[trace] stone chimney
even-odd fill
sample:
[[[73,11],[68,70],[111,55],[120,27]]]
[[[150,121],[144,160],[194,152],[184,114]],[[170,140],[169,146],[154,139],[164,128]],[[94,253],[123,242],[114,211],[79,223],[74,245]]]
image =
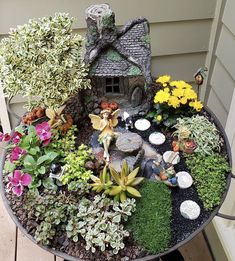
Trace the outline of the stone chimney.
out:
[[[86,41],[87,57],[85,58],[87,62],[92,62],[93,58],[97,55],[97,51],[101,48],[103,48],[114,41],[117,37],[117,29],[115,25],[115,14],[110,8],[108,4],[100,4],[98,5],[93,5],[87,8],[86,11],[87,32],[86,37]]]

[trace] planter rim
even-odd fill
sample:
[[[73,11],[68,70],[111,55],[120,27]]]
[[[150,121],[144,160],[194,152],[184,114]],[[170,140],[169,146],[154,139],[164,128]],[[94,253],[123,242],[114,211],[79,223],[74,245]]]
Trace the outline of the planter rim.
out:
[[[205,222],[196,230],[185,239],[176,244],[165,251],[160,253],[156,255],[150,255],[136,259],[132,259],[132,261],[149,261],[158,258],[171,252],[177,249],[191,240],[207,226],[218,213],[220,208],[224,201],[227,195],[231,181],[232,174],[231,171],[227,174],[227,178],[225,190],[221,199],[220,205],[215,208],[211,213],[209,217],[206,222]],[[86,260],[74,257],[62,252],[43,245],[37,243],[35,239],[30,235],[22,225],[14,214],[12,210],[9,205],[8,201],[6,197],[5,192],[3,181],[3,175],[0,175],[0,190],[3,202],[8,213],[16,225],[26,237],[43,249],[55,255],[71,261],[84,261]],[[206,106],[204,106],[204,110],[212,116],[213,122],[216,126],[220,132],[225,144],[227,154],[230,167],[232,168],[232,159],[231,148],[227,136],[223,127],[213,112]],[[5,148],[0,161],[0,172],[3,173],[4,165],[7,153]],[[11,133],[11,138],[13,137],[14,128]]]

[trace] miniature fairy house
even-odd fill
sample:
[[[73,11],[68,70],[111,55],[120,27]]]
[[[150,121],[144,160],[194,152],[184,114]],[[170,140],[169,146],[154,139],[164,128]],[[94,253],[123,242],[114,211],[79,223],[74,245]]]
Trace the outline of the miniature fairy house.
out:
[[[143,105],[146,101],[146,88],[151,85],[152,80],[150,71],[151,67],[151,53],[149,31],[149,22],[144,18],[138,18],[127,23],[124,27],[120,29],[115,26],[115,15],[107,4],[89,6],[86,11],[87,31],[87,36],[85,60],[87,64],[90,64],[90,76],[92,84],[93,95],[99,98],[102,97],[109,99],[117,100],[121,104],[129,105],[133,108]]]

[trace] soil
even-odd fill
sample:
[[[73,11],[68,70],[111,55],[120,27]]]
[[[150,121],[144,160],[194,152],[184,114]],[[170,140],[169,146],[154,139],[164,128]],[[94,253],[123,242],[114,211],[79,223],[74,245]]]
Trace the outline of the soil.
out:
[[[186,239],[206,222],[213,211],[206,211],[203,206],[203,204],[198,195],[195,186],[193,185],[187,189],[171,188],[172,204],[172,217],[171,224],[172,236],[169,248]],[[58,232],[51,246],[50,247],[58,251],[60,251],[72,256],[80,258],[85,260],[98,261],[110,260],[111,261],[120,261],[130,260],[143,257],[148,254],[135,243],[130,236],[125,242],[125,248],[120,251],[118,255],[112,256],[107,252],[98,251],[94,254],[85,250],[84,245],[85,245],[83,239],[79,240],[80,244],[75,243],[66,237],[66,235],[62,234],[58,230]],[[28,214],[23,210],[22,206],[25,200],[24,195],[21,197],[17,197],[11,193],[7,193],[6,197],[13,212],[20,222],[30,235],[34,236],[34,234],[38,225],[36,221],[28,218]],[[146,131],[142,132],[135,129],[130,130],[140,135],[144,141],[148,142],[148,138],[151,133],[155,131],[159,131],[164,132],[167,138],[164,144],[159,146],[151,145],[156,151],[162,154],[166,151],[171,149],[172,138],[171,133],[161,129],[153,123],[151,127]],[[200,216],[195,220],[188,220],[181,216],[180,211],[180,204],[185,200],[189,200],[189,199],[198,203],[201,208]],[[77,141],[77,144],[88,143],[93,130],[89,120],[87,119],[78,127],[79,133]],[[181,160],[175,167],[175,171],[187,171],[187,167],[181,154]],[[221,153],[226,154],[226,149],[224,145]],[[119,127],[124,128],[124,123],[120,121]],[[135,116],[134,121],[140,118]],[[207,113],[203,112],[203,114],[209,116]]]

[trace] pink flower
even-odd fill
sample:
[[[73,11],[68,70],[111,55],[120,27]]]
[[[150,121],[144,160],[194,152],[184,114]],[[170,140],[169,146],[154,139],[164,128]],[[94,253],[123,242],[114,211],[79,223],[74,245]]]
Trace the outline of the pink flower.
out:
[[[52,134],[51,133],[51,129],[49,124],[47,123],[49,122],[43,122],[43,123],[36,125],[36,130],[37,134],[42,142],[44,146],[45,145],[48,145],[50,142]]]
[[[19,159],[24,155],[26,154],[26,150],[19,148],[21,147],[16,146],[11,152],[10,159],[11,162],[13,162]]]
[[[26,186],[30,185],[32,181],[32,177],[27,173],[21,173],[21,171],[19,170],[15,170],[13,176],[8,176],[9,183],[7,184],[7,188],[8,190],[12,190],[14,194],[18,195],[16,196],[21,196],[23,192],[24,188],[24,186]]]
[[[5,141],[6,142],[10,140],[10,135],[8,133],[4,134],[1,132],[0,133],[0,142]]]
[[[14,144],[18,144],[20,142],[21,138],[23,135],[20,133],[16,131],[17,132],[14,132],[13,138],[13,142]]]

